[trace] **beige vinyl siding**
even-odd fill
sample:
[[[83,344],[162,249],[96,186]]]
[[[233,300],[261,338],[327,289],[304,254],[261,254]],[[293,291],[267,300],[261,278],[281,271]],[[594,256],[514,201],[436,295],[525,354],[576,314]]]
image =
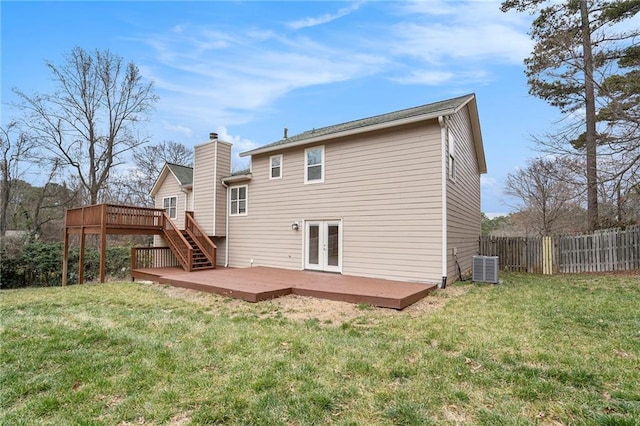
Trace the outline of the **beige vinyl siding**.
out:
[[[211,239],[217,248],[216,253],[216,259],[217,267],[223,267],[225,264],[226,254],[225,256],[226,244],[226,238],[222,237],[213,237]]]
[[[194,147],[194,177],[193,181],[194,195],[193,207],[196,221],[209,236],[225,236],[226,197],[226,189],[222,186],[221,178],[230,174],[231,170],[231,144],[220,141],[213,141]]]
[[[194,147],[193,203],[193,210],[195,219],[201,228],[209,235],[214,235],[214,227],[215,166],[215,156],[216,142],[208,142]]]
[[[222,184],[221,178],[231,175],[231,154],[232,146],[231,144],[219,141],[218,143],[217,156],[217,174],[215,180],[216,189],[215,206],[215,233],[211,235],[223,237],[226,235],[227,193],[226,195],[226,189]]]
[[[471,269],[472,257],[478,253],[478,241],[481,231],[480,196],[480,173],[474,147],[468,108],[466,106],[452,117],[448,125],[454,135],[456,143],[455,148],[456,176],[454,180],[448,179],[447,186],[447,273],[448,281],[451,282],[458,278],[452,249],[457,248],[457,257],[463,274]],[[449,176],[449,169],[446,174]]]
[[[161,235],[154,235],[153,238],[153,246],[156,247],[167,247],[168,245],[164,239]]]
[[[318,145],[311,145],[283,151],[283,179],[269,180],[269,157],[275,153],[252,156],[252,179],[248,185],[248,216],[230,218],[230,267],[248,267],[252,258],[254,266],[263,265],[293,269],[303,269],[304,220],[342,220],[343,250],[342,274],[426,282],[439,282],[441,278],[441,170],[440,129],[436,120],[322,143],[325,148],[324,183],[304,185],[304,149]],[[292,231],[291,224],[296,221],[301,223],[300,231]]]
[[[167,197],[176,197],[177,199],[176,219],[173,219],[173,221],[179,229],[184,229],[184,217],[186,209],[187,195],[182,190],[178,182],[175,178],[173,174],[169,172],[155,195],[154,204],[155,208],[163,209],[163,199]]]

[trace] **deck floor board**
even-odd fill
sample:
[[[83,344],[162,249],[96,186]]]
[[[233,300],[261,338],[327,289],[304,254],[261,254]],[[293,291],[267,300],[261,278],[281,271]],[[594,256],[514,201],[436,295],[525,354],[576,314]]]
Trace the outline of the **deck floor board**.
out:
[[[222,268],[191,272],[187,272],[179,268],[159,268],[135,269],[132,274],[135,278],[148,280],[170,285],[219,294],[252,302],[257,302],[291,294],[356,303],[364,303],[387,308],[402,309],[423,298],[437,287],[433,284],[414,283],[309,271],[298,271],[264,267],[255,267],[251,268]]]

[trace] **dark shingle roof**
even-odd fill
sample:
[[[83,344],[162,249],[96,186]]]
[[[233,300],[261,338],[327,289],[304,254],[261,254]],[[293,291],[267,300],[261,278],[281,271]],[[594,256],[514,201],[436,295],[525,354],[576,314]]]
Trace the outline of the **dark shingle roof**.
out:
[[[232,172],[230,176],[240,176],[250,174],[251,170],[248,168],[246,169],[240,170]]]
[[[177,179],[181,186],[190,185],[193,183],[193,168],[170,163],[166,163],[167,166]]]
[[[425,116],[425,118],[434,118],[440,115],[444,115],[451,114],[466,103],[476,95],[469,94],[467,95],[458,97],[433,103],[384,114],[325,127],[311,130],[286,138],[240,154],[242,156],[250,155],[264,151],[269,151],[273,148],[278,147],[284,148],[287,145],[292,144],[298,145],[308,139],[312,139],[367,127],[420,116]]]

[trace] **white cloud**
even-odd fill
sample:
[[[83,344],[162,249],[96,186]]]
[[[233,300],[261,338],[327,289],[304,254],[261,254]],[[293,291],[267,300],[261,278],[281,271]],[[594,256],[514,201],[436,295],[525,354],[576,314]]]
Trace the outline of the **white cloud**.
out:
[[[406,84],[440,85],[451,81],[456,76],[452,71],[439,71],[419,70],[411,72],[409,76],[399,77],[395,77],[390,80]]]
[[[234,147],[240,152],[251,150],[256,148],[260,145],[254,141],[250,139],[239,136],[235,136],[230,134],[225,126],[219,126],[215,129],[218,134],[218,139],[227,142],[232,143]]]
[[[362,3],[363,2],[358,2],[350,5],[350,6],[339,9],[336,13],[329,13],[316,17],[309,17],[291,22],[287,25],[291,28],[296,30],[315,26],[325,24],[348,15],[353,12],[359,9]]]
[[[474,84],[483,83],[492,80],[490,69],[497,64],[521,66],[524,58],[531,52],[532,42],[527,34],[529,27],[529,21],[516,14],[504,14],[499,9],[500,2],[489,1],[454,2],[437,1],[427,2],[400,2],[397,11],[400,18],[391,25],[391,35],[386,43],[387,48],[398,62],[412,61],[413,67],[410,75],[397,77],[395,81],[413,84],[420,83],[429,85],[470,83]],[[436,77],[441,77],[440,83]]]
[[[216,124],[234,125],[246,122],[292,90],[312,86],[345,81],[376,73],[387,61],[382,54],[352,52],[347,48],[325,45],[303,37],[292,39],[266,31],[251,30],[245,33],[240,32],[233,34],[191,28],[181,34],[151,35],[145,41],[156,53],[157,64],[147,64],[141,68],[144,75],[154,81],[161,99],[158,109],[160,113],[171,117],[166,120],[183,122],[187,119]]]
[[[249,168],[249,158],[245,157],[239,157],[239,153],[251,150],[257,148],[260,144],[250,139],[239,136],[236,136],[229,134],[228,129],[224,126],[218,126],[215,131],[218,133],[218,139],[227,142],[232,143],[232,167],[234,171],[242,170]]]
[[[163,125],[166,130],[186,135],[187,136],[192,136],[193,134],[193,130],[188,127],[183,126],[176,124],[171,124],[165,121],[162,121]]]
[[[331,37],[320,40],[298,34],[292,36],[277,32],[277,27],[251,25],[248,29],[238,25],[226,27],[222,24],[215,27],[181,25],[148,35],[142,40],[150,49],[152,60],[140,65],[143,74],[155,82],[160,99],[156,116],[168,123],[179,123],[179,127],[170,129],[186,136],[202,132],[198,130],[189,134],[187,130],[244,124],[269,111],[275,103],[292,91],[308,87],[350,81],[377,75],[404,84],[435,86],[474,86],[494,79],[491,68],[494,63],[520,64],[531,48],[523,19],[499,12],[499,2],[430,2],[378,3],[375,7],[384,9],[386,15],[359,14],[362,31],[336,25]],[[298,29],[332,21],[364,7],[362,3],[354,3],[331,14],[290,23]]]
[[[520,65],[525,57],[530,53],[533,43],[527,34],[531,19],[519,14],[504,13],[499,10],[500,3],[496,1],[481,1],[459,2],[431,1],[400,3],[400,12],[404,19],[394,25],[394,32],[399,42],[397,48],[399,53],[418,57],[428,63],[439,64],[446,60],[454,59],[465,60],[488,60]]]
[[[489,59],[493,62],[501,62],[519,65],[530,50],[531,46],[529,38],[515,29],[501,24],[488,22],[480,23],[473,26],[468,26],[445,23],[435,23],[429,24],[423,23],[405,22],[394,26],[397,44],[395,50],[396,54],[406,55],[416,57],[429,64],[442,64],[449,59],[476,61]]]
[[[481,175],[480,180],[481,186],[486,187],[494,187],[498,184],[496,179],[485,174]]]

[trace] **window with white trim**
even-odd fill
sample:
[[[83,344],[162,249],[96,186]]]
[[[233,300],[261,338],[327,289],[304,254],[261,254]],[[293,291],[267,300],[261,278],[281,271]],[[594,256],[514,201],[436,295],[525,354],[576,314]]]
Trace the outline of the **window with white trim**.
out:
[[[319,183],[324,181],[324,146],[317,146],[319,147],[307,148],[305,151],[305,183]]]
[[[449,179],[455,180],[456,176],[455,145],[455,138],[451,129],[448,129],[448,142],[449,164]]]
[[[236,186],[230,188],[230,215],[247,215],[247,196],[248,188],[247,184],[242,186]]]
[[[163,200],[163,207],[170,219],[176,219],[177,217],[177,199],[176,195],[171,197],[164,197]]]
[[[269,179],[278,179],[282,177],[283,154],[278,155],[270,156],[270,172]]]

